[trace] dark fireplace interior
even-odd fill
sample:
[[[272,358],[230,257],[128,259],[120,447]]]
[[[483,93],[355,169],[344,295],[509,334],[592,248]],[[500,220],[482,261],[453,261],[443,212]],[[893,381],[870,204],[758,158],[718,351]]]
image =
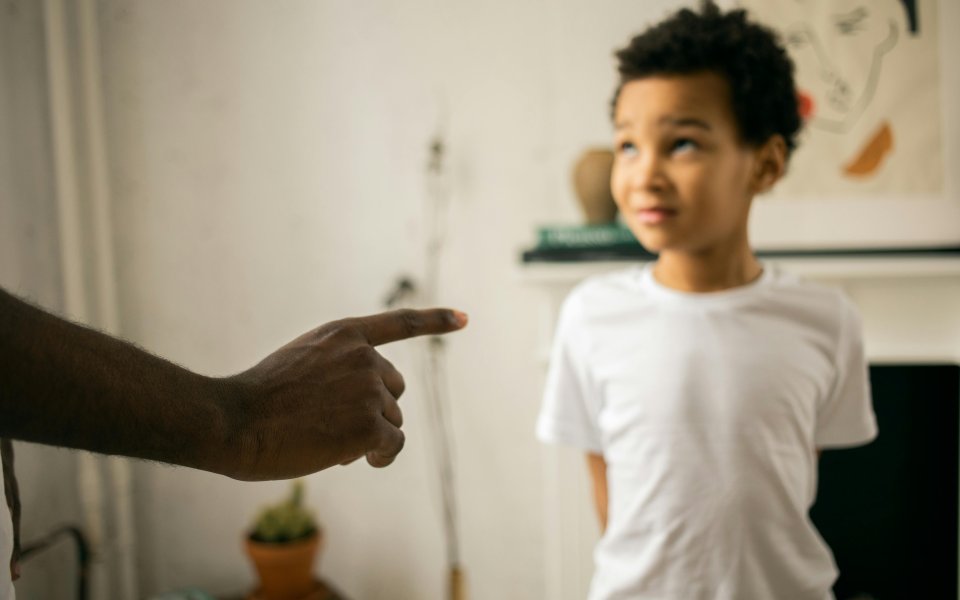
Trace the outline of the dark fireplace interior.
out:
[[[958,588],[958,465],[960,458],[957,429],[960,424],[960,366],[954,365],[871,366],[870,375],[880,435],[872,444],[859,448],[824,452],[821,459],[819,493],[810,515],[834,553],[841,573],[833,589],[837,600],[956,599]]]

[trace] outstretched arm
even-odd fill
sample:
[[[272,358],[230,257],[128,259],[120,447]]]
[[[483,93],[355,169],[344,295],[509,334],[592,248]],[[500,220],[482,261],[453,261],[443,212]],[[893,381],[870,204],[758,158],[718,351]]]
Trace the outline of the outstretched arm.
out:
[[[292,478],[365,456],[374,467],[388,465],[403,446],[402,419],[397,401],[404,388],[402,375],[373,348],[377,345],[420,335],[445,333],[462,328],[467,320],[464,314],[444,309],[398,311],[329,323],[303,335],[243,373],[222,379],[202,376],[148,353],[128,343],[53,316],[0,290],[0,436],[46,444],[185,465],[245,480]]]

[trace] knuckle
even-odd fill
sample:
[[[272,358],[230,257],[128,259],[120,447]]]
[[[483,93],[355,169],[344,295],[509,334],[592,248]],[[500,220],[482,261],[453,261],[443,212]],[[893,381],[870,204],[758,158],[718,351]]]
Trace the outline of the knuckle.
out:
[[[396,400],[392,398],[386,402],[384,409],[384,416],[391,422],[397,421],[402,422],[403,415],[399,404]],[[394,423],[395,426],[400,427],[399,423]]]
[[[318,327],[316,330],[317,333],[324,336],[328,336],[336,333],[344,328],[345,320],[338,320],[334,321],[328,322]]]
[[[380,415],[372,406],[363,411],[359,419],[359,424],[362,430],[368,438],[375,439],[378,435],[378,423]]]
[[[397,314],[402,324],[403,329],[409,334],[413,334],[424,329],[426,324],[426,320],[421,312],[410,309],[403,309]]]
[[[372,406],[378,406],[382,403],[383,389],[384,387],[382,379],[373,371],[368,371],[363,378],[363,390],[368,403]]]
[[[364,414],[375,412],[376,408],[381,405],[382,387],[382,382],[373,371],[369,371],[354,373],[349,380],[350,396]]]
[[[360,345],[353,349],[351,353],[355,365],[359,367],[368,368],[375,366],[379,359],[379,354],[374,348],[368,345]]]
[[[395,430],[395,432],[388,435],[384,434],[380,441],[368,454],[371,464],[378,463],[373,466],[386,466],[393,462],[396,457],[401,453],[405,444],[405,436],[402,431]]]
[[[343,319],[331,322],[321,327],[323,333],[323,337],[335,342],[342,343],[356,338],[358,334],[358,327],[354,319]]]
[[[382,455],[378,453],[369,453],[367,456],[367,460],[370,465],[375,468],[383,468],[389,466],[394,461],[394,457],[387,457]]]

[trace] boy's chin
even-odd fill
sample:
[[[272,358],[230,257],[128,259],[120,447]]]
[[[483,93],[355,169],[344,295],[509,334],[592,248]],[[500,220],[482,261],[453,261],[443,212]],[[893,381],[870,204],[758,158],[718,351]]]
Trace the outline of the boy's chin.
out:
[[[642,231],[637,231],[635,228],[633,231],[634,235],[646,251],[654,254],[658,254],[665,250],[670,250],[670,245],[669,240],[663,238],[665,236],[655,235],[651,235],[650,232]]]

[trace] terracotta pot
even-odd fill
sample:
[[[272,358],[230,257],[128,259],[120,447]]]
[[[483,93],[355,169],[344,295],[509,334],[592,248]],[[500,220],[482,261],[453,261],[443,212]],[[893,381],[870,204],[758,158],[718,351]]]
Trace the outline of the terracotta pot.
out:
[[[616,219],[617,209],[611,190],[610,182],[614,158],[613,150],[602,148],[593,148],[583,152],[575,163],[572,175],[574,188],[588,224],[603,224],[612,222]]]
[[[316,582],[313,572],[313,563],[322,543],[319,532],[310,537],[293,543],[263,543],[246,538],[246,550],[254,565],[260,579],[260,586],[255,595],[264,600],[300,600],[315,592]]]

